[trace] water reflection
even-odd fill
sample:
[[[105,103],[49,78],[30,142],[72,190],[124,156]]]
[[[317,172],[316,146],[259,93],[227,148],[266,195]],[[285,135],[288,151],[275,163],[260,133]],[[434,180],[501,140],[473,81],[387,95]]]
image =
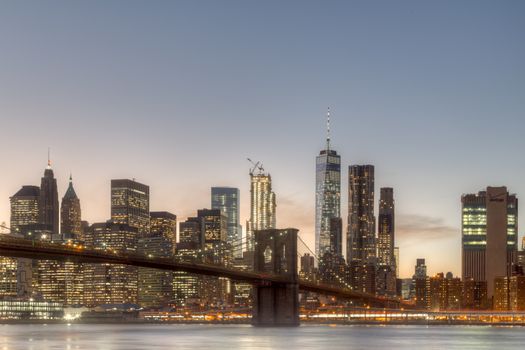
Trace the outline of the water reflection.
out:
[[[333,326],[304,326],[297,328],[254,328],[250,326],[170,325],[62,325],[0,325],[0,349],[6,350],[19,349],[45,350],[50,349],[101,349],[105,350],[166,349],[262,349],[368,349],[419,349],[521,349],[525,341],[525,329],[520,327],[442,326]]]

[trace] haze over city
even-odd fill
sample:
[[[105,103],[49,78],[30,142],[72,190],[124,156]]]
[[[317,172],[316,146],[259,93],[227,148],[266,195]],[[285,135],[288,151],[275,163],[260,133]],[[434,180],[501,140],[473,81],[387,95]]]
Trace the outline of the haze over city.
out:
[[[24,184],[38,185],[47,161],[47,148],[51,147],[52,164],[62,198],[71,171],[85,220],[96,222],[109,219],[110,178],[135,178],[151,187],[151,210],[169,210],[182,220],[200,208],[210,206],[210,186],[235,186],[241,189],[241,224],[249,217],[249,158],[262,161],[272,178],[277,200],[277,227],[296,227],[312,248],[314,239],[315,157],[325,145],[325,116],[328,105],[332,111],[332,146],[342,157],[342,217],[346,226],[348,164],[374,164],[377,202],[380,186],[395,188],[396,212],[396,245],[400,247],[401,276],[411,276],[416,257],[426,257],[430,273],[449,270],[458,275],[461,267],[460,195],[484,189],[488,185],[504,185],[519,198],[525,197],[524,165],[519,155],[524,146],[525,73],[524,3],[476,1],[421,3],[329,2],[282,3],[210,2],[204,7],[191,2],[129,2],[125,5],[92,1],[83,3],[4,3],[0,12],[0,115],[3,133],[0,142],[4,172],[0,195],[0,221],[9,222],[9,198]]]

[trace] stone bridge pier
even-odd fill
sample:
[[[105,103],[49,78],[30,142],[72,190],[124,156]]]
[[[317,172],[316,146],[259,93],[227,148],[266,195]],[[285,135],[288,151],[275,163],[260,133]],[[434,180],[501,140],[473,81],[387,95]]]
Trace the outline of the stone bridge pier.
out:
[[[298,229],[272,229],[255,231],[254,270],[259,273],[280,275],[286,279],[284,283],[267,283],[263,282],[254,286],[254,303],[252,324],[256,326],[299,326],[299,315],[297,261],[297,239]]]

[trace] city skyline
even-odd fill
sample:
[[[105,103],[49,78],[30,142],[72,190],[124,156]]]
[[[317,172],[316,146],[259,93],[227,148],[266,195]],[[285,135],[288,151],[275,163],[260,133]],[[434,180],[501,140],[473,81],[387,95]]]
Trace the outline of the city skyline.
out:
[[[70,171],[75,179],[75,190],[82,202],[83,218],[93,223],[109,219],[109,179],[134,178],[151,186],[151,210],[166,210],[183,219],[192,215],[196,209],[209,207],[209,191],[212,186],[231,186],[240,188],[242,225],[249,216],[249,187],[247,157],[262,160],[272,176],[278,207],[278,227],[295,226],[313,248],[315,191],[315,156],[324,145],[324,114],[328,105],[332,111],[332,144],[341,156],[342,194],[347,193],[347,167],[351,164],[374,164],[376,188],[394,187],[396,195],[396,245],[400,247],[401,276],[410,276],[416,257],[425,258],[430,273],[451,271],[459,276],[461,267],[461,195],[490,186],[505,186],[519,197],[525,193],[524,168],[518,152],[525,147],[523,113],[525,97],[524,79],[523,4],[511,1],[503,5],[468,1],[448,4],[446,12],[440,4],[387,4],[379,11],[371,5],[335,3],[328,7],[310,3],[298,14],[291,5],[277,3],[198,9],[191,4],[136,6],[110,11],[97,3],[66,7],[68,21],[42,4],[13,4],[0,14],[0,33],[16,33],[17,40],[2,34],[6,54],[1,56],[0,116],[6,129],[0,141],[4,164],[10,165],[0,189],[0,222],[9,222],[9,198],[24,185],[38,185],[45,165],[46,149],[50,145],[59,198],[65,194]],[[83,18],[97,18],[97,31]],[[341,213],[347,213],[346,196],[342,196]],[[187,38],[172,33],[183,32]]]

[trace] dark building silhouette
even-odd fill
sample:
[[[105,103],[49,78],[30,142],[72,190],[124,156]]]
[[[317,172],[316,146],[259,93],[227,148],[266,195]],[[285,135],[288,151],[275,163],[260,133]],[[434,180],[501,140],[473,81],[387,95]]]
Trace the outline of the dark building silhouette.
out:
[[[380,188],[380,194],[378,224],[378,250],[377,293],[380,295],[396,296],[396,270],[397,270],[394,246],[395,240],[395,224],[394,205],[393,188]]]
[[[348,221],[347,244],[347,262],[358,261],[362,263],[367,262],[375,262],[376,256],[375,222],[374,209],[374,165],[351,165],[349,169],[348,206]]]
[[[347,243],[347,262],[350,268],[350,279],[352,287],[356,290],[374,294],[376,291],[376,270],[377,262],[375,228],[374,203],[374,166],[370,165],[353,165],[349,167],[348,202],[348,220]]]
[[[68,235],[80,240],[83,240],[82,233],[81,208],[80,205],[80,201],[75,192],[72,181],[72,177],[70,175],[70,180],[68,188],[62,200],[61,207],[61,233],[64,235]]]
[[[54,176],[50,161],[48,159],[48,165],[41,180],[40,195],[39,204],[40,208],[39,212],[40,218],[40,223],[46,227],[52,234],[59,234],[59,203],[57,186],[57,182]]]

